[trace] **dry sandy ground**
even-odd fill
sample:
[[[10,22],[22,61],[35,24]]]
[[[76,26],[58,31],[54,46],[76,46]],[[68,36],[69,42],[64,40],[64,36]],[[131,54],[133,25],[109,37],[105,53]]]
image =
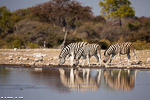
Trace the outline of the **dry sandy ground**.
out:
[[[0,65],[18,65],[35,66],[45,66],[58,65],[58,61],[59,61],[58,57],[61,50],[59,49],[16,49],[18,50],[10,49],[0,49]],[[112,64],[107,66],[108,67],[114,67],[136,68],[150,68],[150,50],[143,50],[139,51],[136,51],[137,57],[138,57],[138,61],[136,62],[135,63],[134,58],[131,52],[131,63],[129,64],[127,64],[127,57],[126,55],[122,55],[122,58],[123,62],[121,63],[119,63],[120,61],[117,56],[112,62]],[[91,64],[96,64],[96,60],[93,56],[90,61],[91,61]],[[66,59],[66,61],[64,65],[69,65],[70,63],[69,59]],[[102,50],[102,51],[102,59],[104,56],[103,57],[104,50]],[[94,65],[90,67],[97,67]],[[83,59],[79,60],[82,61],[82,60]],[[99,65],[98,67],[100,67]],[[86,64],[87,66],[87,63]]]

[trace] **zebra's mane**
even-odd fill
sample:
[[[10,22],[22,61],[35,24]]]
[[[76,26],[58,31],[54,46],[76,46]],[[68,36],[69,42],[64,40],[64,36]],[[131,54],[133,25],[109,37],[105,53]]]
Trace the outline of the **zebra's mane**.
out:
[[[69,51],[70,51],[70,50],[69,46],[73,44],[74,43],[71,43],[66,46],[62,48],[64,49],[62,49],[60,54],[59,57],[60,59],[63,55],[67,56]],[[67,50],[68,47],[69,50]],[[66,51],[68,52],[65,52]]]
[[[75,43],[71,43],[64,47],[61,52],[59,56],[60,59],[62,56],[65,57],[68,55],[69,55],[70,50],[75,49],[78,49],[73,52],[77,52],[81,46],[82,47],[84,46],[82,45],[87,45],[89,43],[87,42],[77,42]],[[77,47],[78,48],[76,48],[76,47]]]
[[[104,51],[104,55],[106,55],[106,53],[108,50],[112,45],[111,45]]]

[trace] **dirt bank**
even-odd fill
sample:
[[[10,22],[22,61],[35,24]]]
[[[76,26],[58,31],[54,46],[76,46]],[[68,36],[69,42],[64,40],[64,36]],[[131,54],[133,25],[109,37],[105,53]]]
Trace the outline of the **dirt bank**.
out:
[[[58,64],[58,57],[61,50],[59,49],[16,49],[0,49],[0,65],[17,65],[34,66],[57,66]],[[134,60],[134,58],[131,53],[131,64],[129,65],[127,65],[127,56],[125,55],[122,56],[123,63],[119,63],[119,60],[117,56],[113,61],[111,66],[107,66],[109,67],[130,68],[150,68],[150,50],[142,50],[140,51],[136,51],[136,53],[138,57],[138,62],[135,63]],[[93,56],[91,59],[91,64],[96,64],[96,60]],[[65,65],[69,65],[69,59],[66,59],[66,61]],[[96,66],[94,65],[90,67],[99,67],[101,66]],[[102,57],[103,59],[103,54],[104,50],[102,50]],[[102,65],[103,67],[105,66],[103,65]]]

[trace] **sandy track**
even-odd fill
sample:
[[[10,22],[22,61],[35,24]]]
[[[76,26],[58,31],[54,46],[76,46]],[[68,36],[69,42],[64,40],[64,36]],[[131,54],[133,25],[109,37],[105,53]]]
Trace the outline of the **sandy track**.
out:
[[[22,64],[34,66],[39,66],[43,65],[47,66],[52,65],[58,65],[58,57],[61,50],[59,49],[16,49],[18,50],[10,49],[0,49],[0,65],[20,65]],[[119,60],[117,56],[113,61],[111,66],[108,67],[128,67],[126,68],[135,67],[150,68],[150,50],[141,50],[137,51],[136,52],[136,53],[140,62],[139,64],[135,63],[134,62],[134,58],[131,52],[131,64],[133,65],[127,65],[127,57],[128,56],[124,55],[122,57],[123,62],[120,65]],[[91,64],[96,64],[96,60],[93,56],[91,59]],[[69,65],[70,63],[69,59],[66,59],[66,61],[65,65]],[[104,57],[103,54],[104,50],[102,50],[102,58]],[[81,60],[82,62],[82,59]]]

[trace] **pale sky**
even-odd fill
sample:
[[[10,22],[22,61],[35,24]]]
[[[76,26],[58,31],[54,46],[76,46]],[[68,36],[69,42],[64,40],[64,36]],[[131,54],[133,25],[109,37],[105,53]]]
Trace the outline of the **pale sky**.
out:
[[[0,6],[8,6],[6,7],[10,9],[10,11],[11,11],[18,10],[16,9],[31,7],[41,3],[43,3],[51,0],[0,0]],[[150,12],[149,14],[150,10],[149,12],[150,8],[150,0],[130,0],[132,4],[132,7],[134,7],[136,15],[136,16],[140,17],[141,16],[150,17]],[[82,5],[86,6],[90,6],[91,7],[94,14],[95,15],[100,15],[100,9],[99,4],[98,6],[100,0],[76,0],[74,1],[79,1]]]

